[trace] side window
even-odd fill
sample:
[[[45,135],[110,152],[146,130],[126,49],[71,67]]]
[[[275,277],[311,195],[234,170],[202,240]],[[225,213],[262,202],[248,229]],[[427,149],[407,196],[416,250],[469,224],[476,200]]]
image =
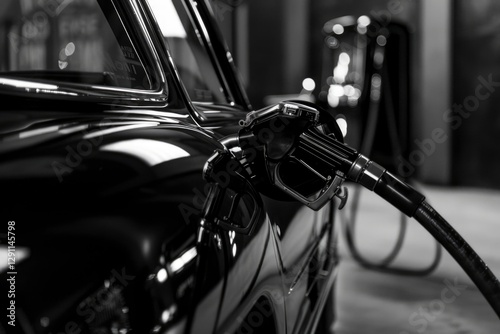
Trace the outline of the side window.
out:
[[[9,9],[0,14],[0,75],[5,75],[33,79],[54,80],[80,84],[98,85],[142,89],[152,89],[151,81],[141,60],[119,19],[117,12],[109,1],[88,0],[70,1],[8,0],[2,0],[2,7]]]
[[[201,38],[201,33],[193,23],[191,17],[180,1],[164,0],[147,0],[155,16],[165,40],[170,50],[180,76],[186,88],[191,99],[198,102],[217,103],[227,103],[222,86],[216,71],[205,46]]]

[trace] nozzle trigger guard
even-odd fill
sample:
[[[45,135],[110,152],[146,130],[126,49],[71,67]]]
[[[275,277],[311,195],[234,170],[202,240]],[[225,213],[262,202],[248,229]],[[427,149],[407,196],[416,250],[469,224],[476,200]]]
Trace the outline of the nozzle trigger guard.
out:
[[[347,188],[343,196],[341,186],[345,179],[344,173],[337,171],[333,177],[329,175],[325,180],[325,184],[319,193],[317,198],[313,199],[304,196],[285,184],[280,176],[279,170],[282,162],[277,162],[271,169],[271,176],[273,177],[275,186],[315,211],[319,210],[335,196],[339,197],[341,201],[339,208],[340,209],[344,206],[347,199]],[[303,165],[310,169],[310,167],[303,163]],[[299,159],[298,161],[302,163]]]

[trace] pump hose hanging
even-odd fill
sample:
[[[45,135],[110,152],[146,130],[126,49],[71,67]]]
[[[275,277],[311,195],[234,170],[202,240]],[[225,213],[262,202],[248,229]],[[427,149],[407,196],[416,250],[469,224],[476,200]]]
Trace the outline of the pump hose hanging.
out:
[[[399,226],[399,230],[396,242],[390,252],[382,259],[376,263],[369,260],[361,254],[356,244],[355,237],[355,227],[357,219],[357,214],[362,186],[354,185],[354,193],[351,199],[350,214],[348,218],[344,210],[339,212],[348,250],[356,262],[365,268],[384,272],[402,275],[424,276],[433,272],[439,264],[442,254],[442,250],[438,242],[436,241],[434,257],[433,261],[427,267],[420,269],[414,269],[390,266],[400,252],[403,245],[407,227],[407,218],[402,212],[400,215]],[[382,96],[381,92],[385,90],[387,98],[386,101],[386,111],[390,141],[394,152],[394,156],[398,156],[402,154],[402,150],[398,138],[394,109],[391,97],[392,95],[390,83],[388,81],[386,62],[382,61],[381,69],[374,74],[379,76],[381,80],[381,85],[377,87],[371,86],[370,96]],[[376,99],[371,101],[368,113],[367,125],[365,129],[361,146],[361,153],[368,156],[372,153],[377,125],[379,121],[380,109],[380,99]],[[379,90],[375,93],[373,90]]]
[[[437,267],[439,265],[442,253],[442,249],[438,241],[436,241],[434,257],[433,261],[426,267],[421,269],[413,269],[401,267],[390,266],[399,253],[402,247],[407,228],[407,217],[403,214],[400,215],[399,230],[396,242],[391,251],[383,259],[376,263],[365,258],[360,252],[355,242],[354,235],[354,230],[356,219],[357,208],[359,201],[360,188],[357,188],[352,200],[350,220],[339,210],[342,219],[344,236],[345,236],[347,246],[350,253],[355,261],[362,266],[368,269],[389,273],[401,275],[416,276],[426,276],[433,272]]]

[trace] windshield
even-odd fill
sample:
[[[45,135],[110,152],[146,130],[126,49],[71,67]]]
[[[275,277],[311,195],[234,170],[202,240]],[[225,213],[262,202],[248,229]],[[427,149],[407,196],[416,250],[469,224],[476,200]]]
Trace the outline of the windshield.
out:
[[[126,32],[114,7],[110,0],[0,0],[0,76],[19,79],[43,81],[63,81],[74,84],[84,84],[139,89],[152,89],[152,85],[140,57]]]

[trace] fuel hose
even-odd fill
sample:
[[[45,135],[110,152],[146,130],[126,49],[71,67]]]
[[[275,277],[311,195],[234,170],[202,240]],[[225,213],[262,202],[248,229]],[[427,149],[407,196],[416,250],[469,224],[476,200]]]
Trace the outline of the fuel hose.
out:
[[[373,191],[409,217],[413,217],[446,249],[473,281],[500,319],[500,282],[480,257],[452,226],[430,205],[425,201],[425,197],[409,185],[401,181],[382,167],[359,154],[347,177]]]
[[[500,319],[500,284],[498,279],[491,271],[479,256],[452,226],[435,210],[426,202],[423,201],[416,211],[414,217],[426,230],[438,240],[441,244],[460,265],[473,281],[492,307]]]

